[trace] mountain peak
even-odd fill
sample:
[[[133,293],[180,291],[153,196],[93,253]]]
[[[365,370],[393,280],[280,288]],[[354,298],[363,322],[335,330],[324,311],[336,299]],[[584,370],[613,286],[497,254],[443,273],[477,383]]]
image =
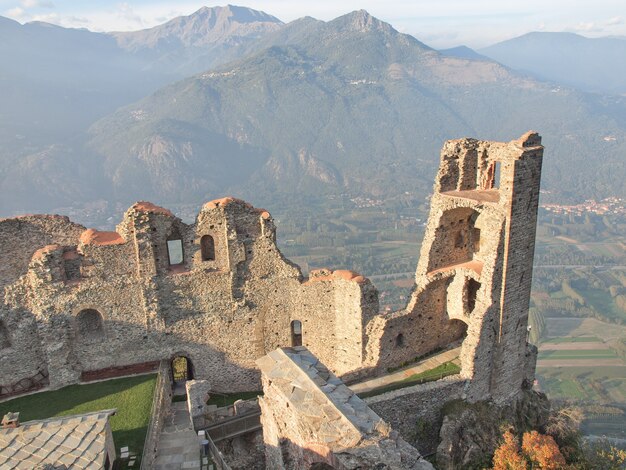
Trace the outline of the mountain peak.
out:
[[[359,32],[376,31],[383,31],[388,32],[395,31],[389,24],[382,21],[369,14],[366,10],[361,9],[351,12],[330,22],[333,23],[341,24],[342,28],[346,30]]]
[[[204,6],[187,17],[187,18],[191,19],[195,17],[208,18],[219,18],[223,20],[228,20],[232,22],[243,23],[268,22],[281,24],[282,22],[277,18],[264,12],[244,7],[229,4],[225,6],[218,6],[212,7]]]
[[[119,45],[123,48],[135,51],[142,49],[162,49],[173,53],[177,46],[209,47],[219,44],[239,44],[249,40],[253,40],[267,32],[280,28],[284,24],[279,19],[266,13],[248,8],[231,5],[212,7],[202,7],[190,15],[177,17],[163,24],[149,29],[132,32],[112,33],[116,38]]]

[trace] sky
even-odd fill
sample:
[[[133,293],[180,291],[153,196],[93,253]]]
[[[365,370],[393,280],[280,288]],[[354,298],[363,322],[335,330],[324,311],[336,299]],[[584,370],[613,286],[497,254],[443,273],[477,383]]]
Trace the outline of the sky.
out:
[[[286,22],[305,16],[310,16],[323,20],[330,20],[354,10],[364,9],[374,16],[391,24],[395,29],[414,36],[432,47],[443,48],[461,45],[479,48],[533,31],[564,31],[578,33],[588,37],[626,36],[626,0],[597,0],[593,2],[578,0],[401,0],[317,0],[313,1],[293,0],[243,0],[237,4],[269,13]],[[44,21],[67,27],[84,28],[94,31],[125,31],[142,29],[154,26],[180,15],[189,15],[201,7],[226,5],[222,2],[183,0],[129,0],[125,2],[101,0],[0,0],[0,14],[23,23],[30,21]]]

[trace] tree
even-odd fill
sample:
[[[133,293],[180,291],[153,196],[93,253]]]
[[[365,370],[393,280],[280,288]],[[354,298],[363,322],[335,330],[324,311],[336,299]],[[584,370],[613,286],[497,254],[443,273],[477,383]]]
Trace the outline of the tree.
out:
[[[594,442],[585,442],[583,446],[584,459],[586,464],[586,469],[622,470],[626,465],[626,451],[619,449],[614,446],[606,439],[600,439]]]
[[[527,470],[527,461],[520,453],[519,445],[515,436],[510,431],[506,431],[503,436],[504,441],[495,451],[493,459],[493,470]]]
[[[539,468],[543,470],[561,470],[567,467],[565,459],[561,453],[557,444],[551,436],[541,434],[536,431],[525,432],[523,436],[522,449],[524,454],[532,462],[532,468]]]

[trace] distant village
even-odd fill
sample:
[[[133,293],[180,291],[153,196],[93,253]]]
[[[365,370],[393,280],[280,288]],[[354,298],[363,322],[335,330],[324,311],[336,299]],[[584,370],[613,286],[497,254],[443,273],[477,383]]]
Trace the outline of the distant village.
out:
[[[587,213],[593,213],[599,215],[626,215],[626,199],[615,197],[610,197],[598,201],[591,199],[587,200],[582,203],[574,205],[566,205],[550,203],[544,203],[540,205],[541,208],[553,213],[571,215],[583,215]]]

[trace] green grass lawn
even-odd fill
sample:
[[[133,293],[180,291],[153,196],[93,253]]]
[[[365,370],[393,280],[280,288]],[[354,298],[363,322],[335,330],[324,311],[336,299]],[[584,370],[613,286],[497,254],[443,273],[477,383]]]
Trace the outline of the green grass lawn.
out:
[[[447,362],[433,369],[409,376],[402,380],[389,385],[358,394],[359,398],[365,398],[377,395],[391,391],[427,382],[435,381],[447,376],[457,374],[461,371],[458,365],[451,362]]]
[[[117,413],[110,420],[116,451],[123,446],[128,446],[131,452],[136,453],[140,459],[149,421],[156,379],[156,375],[144,375],[134,377],[117,379],[82,385],[74,385],[53,391],[46,391],[10,400],[0,404],[0,417],[10,411],[19,411],[21,423],[31,420],[78,414],[108,409],[117,408]]]
[[[260,395],[264,395],[262,391],[258,391],[254,392],[244,392],[232,394],[227,394],[221,395],[215,394],[211,395],[207,403],[209,405],[215,405],[219,407],[227,406],[232,404],[239,399],[243,400],[247,400],[255,398]]]

